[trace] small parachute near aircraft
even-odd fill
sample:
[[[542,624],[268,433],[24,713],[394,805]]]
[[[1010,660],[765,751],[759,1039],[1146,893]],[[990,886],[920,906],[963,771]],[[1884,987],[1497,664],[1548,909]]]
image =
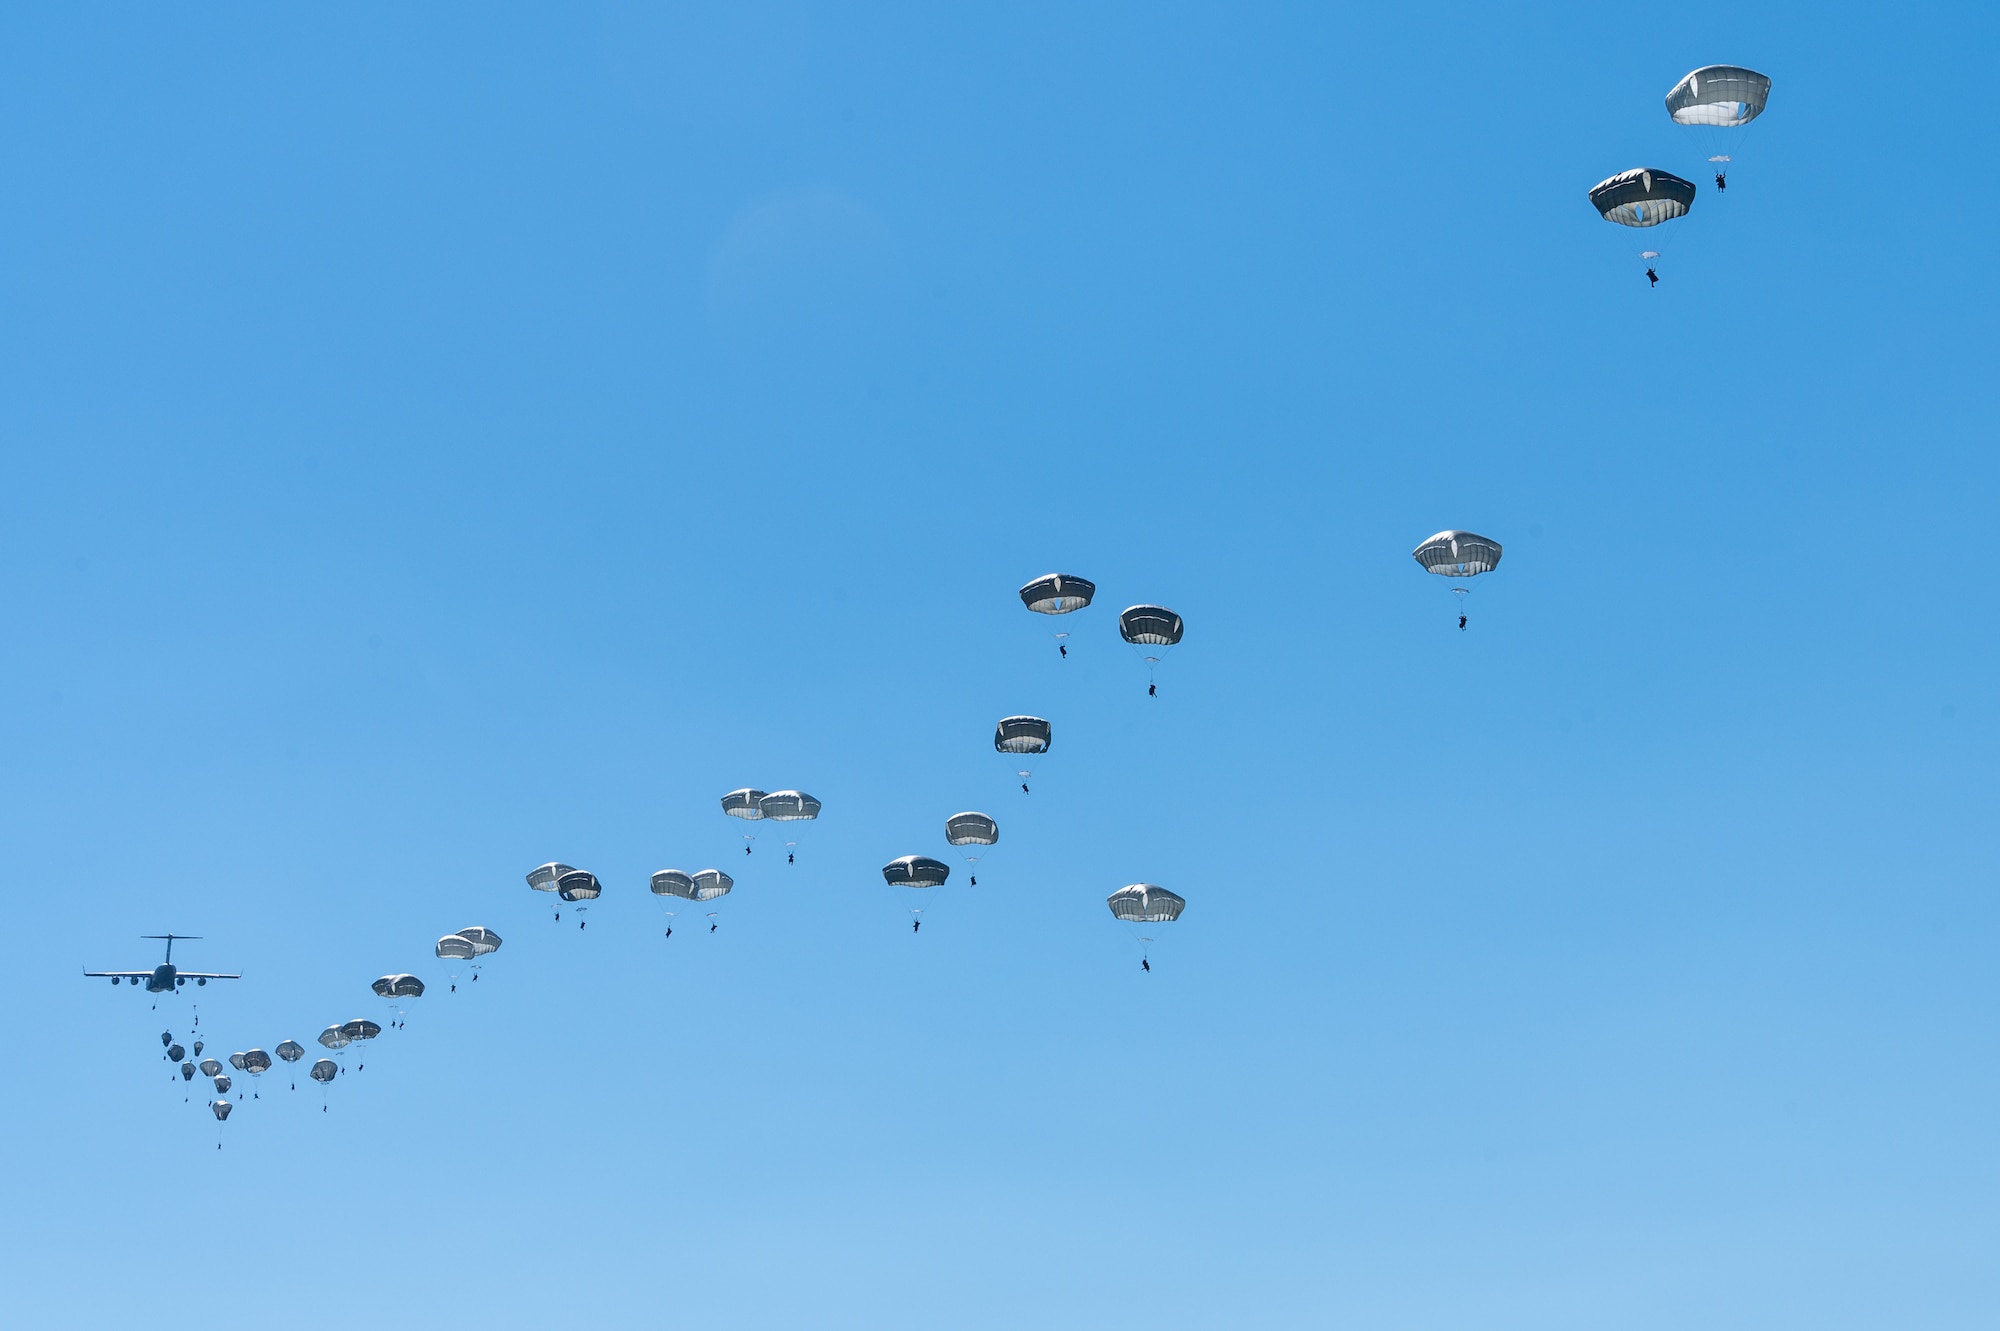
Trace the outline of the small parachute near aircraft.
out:
[[[1031,581],[1020,589],[1019,594],[1024,606],[1032,612],[1052,616],[1069,614],[1089,606],[1097,588],[1090,580],[1062,573],[1051,573]],[[1068,632],[1057,631],[1054,636],[1061,657],[1066,659]]]
[[[1467,531],[1446,530],[1427,538],[1413,552],[1413,557],[1428,573],[1452,579],[1468,579],[1493,570],[1501,560],[1502,548],[1498,542]],[[1468,625],[1463,603],[1471,588],[1461,583],[1450,588],[1458,602],[1460,630]]]
[[[1695,197],[1697,186],[1681,177],[1657,168],[1635,168],[1610,177],[1590,189],[1588,198],[1604,220],[1626,227],[1651,228],[1688,215]],[[1652,260],[1646,260],[1648,277],[1656,284],[1658,280]],[[1654,249],[1651,254],[1657,259],[1659,251]]]
[[[1694,70],[1680,80],[1665,97],[1665,107],[1675,124],[1694,128],[1703,142],[1708,164],[1713,169],[1718,193],[1727,191],[1727,172],[1751,125],[1765,110],[1771,91],[1771,78],[1754,70],[1735,65],[1711,65]]]
[[[891,861],[881,869],[887,885],[915,888],[930,888],[943,885],[949,877],[950,867],[935,858],[919,855],[906,855]]]
[[[1021,781],[1024,793],[1028,793],[1028,782],[1033,771],[1019,760],[1044,754],[1052,747],[1052,726],[1047,720],[1035,716],[1017,715],[1001,719],[996,725],[994,744],[995,751],[1008,757]]]
[[[1181,616],[1165,606],[1142,604],[1129,607],[1119,615],[1120,636],[1138,650],[1149,671],[1148,696],[1156,696],[1156,684],[1153,677],[1154,671],[1169,650],[1182,640],[1184,628]]]
[[[982,857],[982,849],[996,845],[1000,835],[997,822],[986,814],[974,811],[967,811],[952,815],[946,820],[945,837],[948,844],[958,848],[975,847],[964,855],[969,867],[968,884],[977,887],[977,867]]]

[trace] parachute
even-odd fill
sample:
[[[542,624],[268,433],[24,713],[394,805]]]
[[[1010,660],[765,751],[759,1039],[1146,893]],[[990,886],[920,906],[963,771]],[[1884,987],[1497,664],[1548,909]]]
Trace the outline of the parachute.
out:
[[[651,875],[650,890],[655,895],[676,897],[688,900],[698,900],[695,880],[693,876],[677,869],[663,869]]]
[[[175,1043],[168,1046],[165,1057],[170,1061],[177,1062],[184,1060],[186,1052],[179,1044]]]
[[[171,1046],[173,1043],[173,1037],[170,1031],[163,1031],[160,1036],[163,1047]]]
[[[1138,923],[1169,922],[1176,920],[1185,908],[1185,899],[1156,885],[1146,884],[1135,884],[1124,887],[1109,895],[1107,903],[1113,915],[1122,920]]]
[[[483,956],[499,950],[504,940],[498,934],[489,929],[479,926],[470,926],[459,931],[459,935],[473,944],[474,956]]]
[[[1449,578],[1468,579],[1496,568],[1501,559],[1502,549],[1499,543],[1473,533],[1447,529],[1428,538],[1413,551],[1413,557],[1428,573]],[[1471,588],[1455,585],[1451,590],[1458,602],[1460,629],[1466,628],[1464,601]]]
[[[1624,226],[1642,228],[1655,226],[1686,215],[1690,211],[1696,192],[1695,184],[1671,173],[1653,168],[1638,168],[1620,173],[1601,182],[1589,191],[1590,201],[1604,219]]]
[[[342,1024],[338,1030],[349,1041],[369,1040],[377,1037],[381,1033],[382,1027],[373,1021],[365,1019],[354,1019]]]
[[[288,1039],[278,1045],[275,1052],[279,1058],[288,1063],[295,1063],[303,1057],[305,1050],[295,1041]]]
[[[218,1094],[225,1094],[232,1088],[232,1079],[227,1073],[218,1073],[212,1078],[215,1089]]]
[[[389,998],[420,997],[424,993],[425,987],[421,979],[413,975],[404,973],[384,976],[372,983],[371,987],[378,996]]]
[[[338,1073],[338,1067],[331,1059],[321,1058],[316,1060],[309,1070],[308,1074],[311,1079],[323,1083],[331,1082]]]
[[[947,880],[950,872],[949,866],[935,859],[919,855],[908,855],[893,860],[883,867],[882,872],[887,885],[917,888],[928,888],[940,886]]]
[[[211,1057],[202,1060],[198,1066],[203,1075],[211,1077],[221,1074],[223,1064]]]
[[[951,846],[982,848],[998,844],[999,830],[996,821],[984,813],[969,811],[955,814],[948,818],[945,827],[945,839]],[[977,886],[977,866],[983,856],[977,848],[963,855],[969,867],[969,885]]]
[[[551,862],[535,868],[526,877],[528,885],[534,890],[554,892],[558,890],[557,886],[561,877],[574,871],[571,866],[558,862]]]
[[[1030,581],[1020,589],[1019,594],[1026,608],[1033,612],[1048,615],[1068,614],[1091,605],[1096,589],[1094,582],[1072,575],[1052,573]]]
[[[1653,168],[1638,168],[1617,174],[1601,182],[1589,191],[1590,202],[1605,220],[1627,227],[1650,228],[1684,216],[1690,211],[1697,190],[1694,184],[1671,173]],[[1657,283],[1654,267],[1660,255],[1657,248],[1642,253],[1648,276]]]
[[[1771,89],[1770,77],[1744,67],[1728,65],[1711,65],[1690,72],[1667,93],[1664,104],[1675,125],[1694,127],[1715,176],[1718,191],[1727,190],[1726,175],[1734,153],[1739,152],[1751,122],[1763,114]]]
[[[469,960],[477,954],[471,941],[459,934],[449,934],[439,939],[436,944],[435,951],[437,958],[445,960]]]
[[[225,1099],[217,1099],[210,1104],[215,1117],[219,1121],[226,1121],[233,1109],[232,1103]],[[226,1087],[219,1087],[218,1090],[226,1090]],[[222,1078],[218,1081],[226,1081],[226,1078]]]
[[[180,1071],[184,1081],[191,1081],[196,1071],[195,1065],[190,1062],[183,1062],[180,1066]]]
[[[324,1029],[317,1038],[317,1042],[328,1049],[338,1050],[351,1043],[352,1038],[345,1033],[341,1025],[335,1024]]]
[[[563,901],[570,902],[594,900],[601,895],[601,884],[594,874],[573,868],[558,880],[558,894]]]
[[[204,1041],[197,1039],[192,1043],[192,1051],[194,1055],[200,1056],[204,1048]]]
[[[763,819],[766,815],[762,805],[766,792],[752,788],[744,788],[727,793],[721,799],[721,806],[724,812],[730,816],[752,821]]]
[[[813,797],[797,790],[787,790],[766,794],[759,802],[761,817],[777,821],[805,821],[817,819],[822,809],[822,802]]]
[[[1185,899],[1157,885],[1140,883],[1126,886],[1107,896],[1107,903],[1114,917],[1124,922],[1141,952],[1142,969],[1150,973],[1150,949],[1154,939],[1144,931],[1148,926],[1177,920],[1185,907]]]
[[[1121,637],[1138,650],[1149,671],[1149,697],[1155,693],[1153,672],[1168,650],[1181,641],[1183,634],[1183,621],[1177,613],[1163,606],[1141,604],[1132,606],[1120,613],[1119,624]]]
[[[237,1052],[229,1055],[228,1063],[239,1072],[246,1071],[246,1054],[242,1052]]]
[[[1037,717],[1022,715],[1003,718],[997,723],[994,738],[994,750],[1017,762],[1019,758],[1047,753],[1052,744],[1052,727],[1048,721]],[[1015,766],[1025,794],[1032,770],[1026,766]]]
[[[986,814],[975,812],[962,812],[951,816],[946,822],[946,841],[953,846],[975,845],[988,846],[996,844],[999,837],[997,822]]]
[[[710,868],[699,871],[693,875],[694,886],[695,890],[693,900],[705,902],[728,894],[734,887],[733,877],[719,870]]]
[[[269,1054],[259,1048],[254,1048],[243,1053],[241,1069],[256,1077],[269,1070],[274,1064]]]

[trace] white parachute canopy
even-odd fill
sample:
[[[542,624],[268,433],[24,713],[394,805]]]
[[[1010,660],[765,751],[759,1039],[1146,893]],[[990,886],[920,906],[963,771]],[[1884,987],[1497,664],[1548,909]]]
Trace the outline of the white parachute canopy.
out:
[[[977,845],[988,846],[996,844],[999,838],[999,831],[996,820],[983,813],[968,811],[952,815],[947,819],[945,832],[947,843],[953,846]]]
[[[766,792],[753,788],[742,788],[721,796],[721,807],[727,815],[747,820],[760,820],[766,816],[762,807]]]
[[[527,873],[526,880],[531,888],[538,891],[557,891],[558,882],[563,875],[573,872],[572,867],[560,862],[548,862]]]
[[[1747,125],[1764,112],[1771,90],[1771,78],[1746,67],[1727,65],[1710,65],[1690,72],[1671,89],[1665,99],[1666,108],[1675,123],[1682,125],[1733,128]]]
[[[1498,542],[1470,532],[1447,529],[1428,538],[1413,551],[1413,558],[1430,573],[1444,577],[1467,578],[1493,570],[1501,560],[1502,549]]]
[[[783,790],[764,795],[759,802],[760,816],[766,819],[783,822],[816,820],[823,807],[821,801],[803,792],[795,790]]]
[[[499,950],[503,941],[500,935],[490,929],[479,926],[470,926],[459,931],[459,935],[469,941],[473,947],[475,956],[483,956]]]
[[[888,885],[915,888],[928,888],[940,886],[948,879],[950,872],[949,866],[933,858],[919,855],[907,855],[893,860],[882,868],[883,876]]]
[[[425,986],[421,979],[411,974],[401,973],[381,977],[372,983],[371,987],[377,995],[388,998],[419,997],[424,993]]]
[[[1124,887],[1109,895],[1107,903],[1113,915],[1122,920],[1139,923],[1169,922],[1177,919],[1185,907],[1185,899],[1159,886],[1141,883]]]
[[[1026,608],[1033,612],[1050,615],[1067,614],[1086,607],[1091,603],[1096,590],[1094,582],[1073,575],[1053,573],[1032,580],[1021,588],[1019,594]]]
[[[470,940],[459,934],[454,933],[441,937],[436,943],[435,954],[439,959],[454,960],[469,960],[477,955],[474,946]]]

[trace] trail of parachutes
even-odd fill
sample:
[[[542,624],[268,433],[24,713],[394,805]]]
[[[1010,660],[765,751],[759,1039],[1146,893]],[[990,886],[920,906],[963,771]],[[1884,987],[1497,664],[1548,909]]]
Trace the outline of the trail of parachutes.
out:
[[[1719,64],[1697,68],[1675,83],[1664,99],[1669,118],[1700,138],[1718,195],[1728,190],[1728,174],[1752,126],[1767,108],[1773,82],[1768,76],[1742,66]],[[1639,167],[1615,173],[1587,191],[1591,205],[1606,222],[1647,232],[1649,245],[1639,253],[1650,286],[1658,286],[1663,255],[1652,229],[1689,217],[1699,189],[1694,182],[1662,167]],[[1425,572],[1451,579],[1460,631],[1469,625],[1465,602],[1473,579],[1498,567],[1501,545],[1475,533],[1448,529],[1421,542],[1412,553]],[[1163,605],[1140,603],[1120,612],[1119,633],[1148,667],[1147,695],[1157,697],[1157,670],[1184,635],[1182,616]],[[1150,973],[1150,927],[1179,920],[1186,899],[1155,884],[1122,886],[1106,898],[1112,917],[1133,930],[1142,970]],[[801,824],[818,820],[823,803],[798,789],[769,792],[745,787],[722,796],[723,812],[746,823]],[[1053,748],[1053,725],[1045,718],[1019,714],[998,720],[991,743],[1028,794],[1036,763]],[[1093,604],[1097,585],[1076,575],[1051,572],[1018,589],[1026,610],[1061,622]],[[209,1079],[216,1096],[206,1104],[219,1122],[226,1121],[235,1106],[226,1096],[235,1083],[198,1037],[187,1050],[168,1031],[160,1038],[184,1083],[198,1074]],[[556,895],[555,916],[568,904],[581,915],[603,892],[603,883],[589,871],[553,860],[527,873],[529,888]],[[969,883],[975,886],[981,857],[999,842],[999,823],[985,812],[963,811],[946,818],[944,840],[967,861]],[[733,877],[713,866],[691,873],[671,867],[650,875],[653,894],[708,905],[732,892]],[[942,888],[953,871],[943,859],[915,852],[893,858],[880,870],[887,885],[920,891]],[[472,982],[503,940],[487,927],[471,926],[437,940],[436,957],[468,966]],[[380,1036],[382,1025],[357,1018],[328,1025],[317,1038],[332,1055]],[[398,1002],[423,996],[425,982],[410,973],[380,976],[371,986],[378,995]],[[228,1066],[254,1080],[275,1066],[265,1050],[253,1048],[229,1055]],[[320,1057],[306,1072],[324,1090],[346,1070],[334,1058]],[[288,1038],[275,1046],[277,1057],[289,1066],[302,1061],[307,1050]],[[1052,632],[1060,658],[1068,658],[1071,632],[1066,627]],[[921,932],[923,907],[913,907],[912,932]],[[758,833],[745,831],[743,852],[750,855]],[[788,860],[795,856],[796,840],[783,843]],[[708,913],[709,931],[718,929],[717,912]],[[400,1007],[392,1024],[403,1024]]]
[[[1462,602],[1470,580],[1497,568],[1502,554],[1500,543],[1470,532],[1447,529],[1418,544],[1412,556],[1427,573],[1453,579],[1461,631],[1468,625]],[[1105,898],[1110,913],[1138,945],[1141,972],[1151,973],[1152,928],[1179,920],[1187,904],[1185,897],[1156,884],[1136,883],[1119,887]],[[820,799],[797,789],[766,791],[745,786],[722,795],[721,812],[748,825],[774,824],[789,832],[819,819],[825,807]],[[1142,603],[1127,608],[1118,617],[1119,636],[1138,652],[1148,671],[1148,697],[1157,697],[1156,669],[1185,633],[1182,616],[1165,606]],[[991,745],[1030,792],[1031,761],[1052,750],[1054,726],[1046,718],[1014,714],[996,722]],[[206,1105],[218,1122],[226,1122],[241,1101],[227,1098],[236,1081],[198,1037],[187,1050],[167,1030],[159,1038],[184,1083],[201,1074],[215,1090]],[[552,860],[528,871],[524,878],[530,890],[553,894],[552,913],[558,923],[566,906],[581,916],[605,888],[596,873]],[[381,1036],[384,1025],[364,1017],[327,1024],[316,1040],[332,1057],[318,1057],[305,1074],[322,1088],[322,1112],[329,1107],[324,1093],[347,1070],[338,1057]],[[1024,607],[1035,614],[1067,617],[1092,605],[1096,584],[1076,575],[1053,573],[1031,581],[1018,591]],[[1000,822],[988,813],[967,809],[944,818],[943,841],[966,860],[970,885],[977,885],[978,864],[1000,841]],[[735,879],[717,867],[693,871],[665,867],[649,876],[652,894],[699,904],[714,903],[734,891]],[[432,949],[440,961],[465,967],[471,984],[504,942],[494,930],[475,924],[439,938]],[[951,864],[932,855],[913,853],[893,857],[880,870],[886,886],[922,891],[943,888],[953,874]],[[376,995],[396,1003],[391,1028],[404,1025],[404,1002],[422,998],[428,986],[418,975],[398,972],[377,977],[370,986]],[[228,1066],[255,1081],[275,1067],[271,1054],[255,1047],[229,1055]],[[302,1062],[308,1050],[289,1037],[275,1045],[277,1059],[289,1066]],[[1068,659],[1068,630],[1054,634],[1060,657]],[[912,933],[921,932],[923,907],[912,907]],[[753,853],[757,832],[744,832],[744,855]],[[447,968],[447,981],[455,993],[462,972]],[[787,861],[794,860],[797,840],[785,841]],[[716,911],[706,916],[710,933],[719,928]],[[671,911],[666,936],[674,934]]]

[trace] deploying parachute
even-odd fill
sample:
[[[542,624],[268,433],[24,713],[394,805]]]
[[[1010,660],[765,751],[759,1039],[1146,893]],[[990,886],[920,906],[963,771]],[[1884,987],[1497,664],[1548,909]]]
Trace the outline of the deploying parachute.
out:
[[[1126,923],[1135,941],[1142,949],[1142,970],[1150,972],[1150,946],[1154,939],[1143,930],[1148,926],[1177,920],[1186,905],[1185,899],[1156,885],[1140,883],[1126,886],[1108,896],[1107,903],[1114,917]]]
[[[1473,533],[1446,529],[1420,543],[1413,552],[1413,557],[1428,573],[1453,579],[1468,579],[1493,570],[1501,560],[1502,549],[1499,543]],[[1468,625],[1463,603],[1471,588],[1464,586],[1455,586],[1450,589],[1459,602],[1459,626],[1462,630]]]
[[[1047,720],[1032,716],[1021,715],[1003,718],[997,723],[994,738],[994,750],[1014,760],[1046,753],[1052,745],[1052,726]],[[1024,793],[1028,792],[1027,780],[1033,775],[1031,769],[1025,766],[1017,766],[1015,770],[1021,780]]]
[[[887,885],[915,888],[928,888],[940,886],[949,878],[949,866],[935,859],[919,855],[908,855],[896,859],[883,866],[882,872]]]
[[[1153,679],[1153,672],[1168,650],[1181,641],[1183,634],[1183,621],[1177,613],[1163,606],[1142,604],[1132,606],[1120,613],[1119,624],[1121,637],[1138,650],[1149,669],[1148,696],[1156,696],[1156,685]]]
[[[1671,173],[1652,168],[1638,168],[1617,174],[1601,182],[1589,191],[1590,202],[1605,220],[1625,227],[1650,228],[1684,216],[1690,211],[1697,190],[1694,184]],[[1642,251],[1649,279],[1656,285],[1658,280],[1654,265],[1659,256],[1659,250]]]
[[[1705,145],[1718,192],[1727,191],[1727,170],[1748,126],[1763,113],[1771,92],[1771,78],[1756,71],[1734,65],[1712,65],[1693,70],[1667,93],[1664,104],[1675,124],[1696,128]]]
[[[951,846],[981,848],[995,846],[999,837],[997,822],[985,813],[969,811],[955,814],[948,818],[945,827],[945,839]],[[982,857],[976,848],[963,856],[970,867],[969,885],[977,886],[977,865]]]

